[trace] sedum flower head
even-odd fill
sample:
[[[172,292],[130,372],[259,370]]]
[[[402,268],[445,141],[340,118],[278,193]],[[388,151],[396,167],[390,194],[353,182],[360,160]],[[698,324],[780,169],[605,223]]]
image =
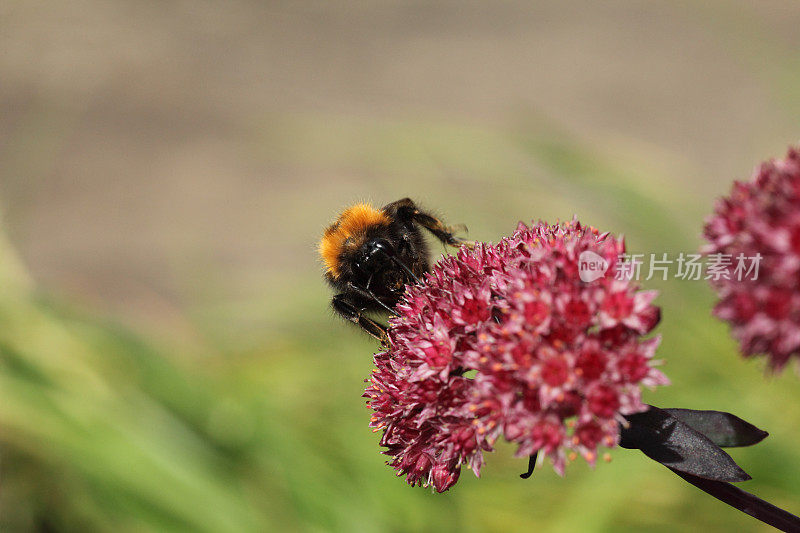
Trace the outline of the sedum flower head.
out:
[[[409,287],[397,310],[400,315],[390,320],[388,349],[374,356],[375,366],[365,396],[373,413],[370,426],[383,432],[381,442],[393,468],[411,484],[432,485],[440,493],[457,482],[462,464],[468,466],[479,476],[484,451],[491,451],[499,436],[518,445],[517,456],[528,456],[539,452],[550,458],[556,471],[561,475],[568,460],[579,454],[593,466],[599,446],[612,447],[618,443],[621,415],[641,411],[640,385],[654,386],[668,383],[664,375],[653,367],[651,360],[660,338],[643,339],[659,322],[659,309],[651,304],[656,292],[639,291],[631,281],[613,277],[624,242],[573,221],[555,226],[540,222],[529,228],[521,223],[514,234],[495,245],[481,244],[440,261],[420,284]],[[607,276],[587,283],[579,278],[578,257],[588,249],[608,261]]]
[[[791,356],[800,354],[800,229],[800,150],[791,147],[785,159],[765,162],[757,168],[750,182],[735,182],[729,196],[718,200],[714,213],[707,221],[704,234],[709,243],[703,250],[709,254],[723,254],[732,258],[730,271],[737,266],[736,257],[753,258],[759,256],[758,273],[740,279],[731,273],[710,281],[720,296],[713,313],[731,324],[733,337],[739,341],[743,355],[767,354],[769,367],[776,371],[782,369]]]

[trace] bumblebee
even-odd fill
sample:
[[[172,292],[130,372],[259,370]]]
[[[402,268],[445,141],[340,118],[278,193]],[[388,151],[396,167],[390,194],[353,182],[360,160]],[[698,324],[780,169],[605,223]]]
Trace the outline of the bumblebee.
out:
[[[319,243],[319,252],[325,267],[325,279],[337,292],[331,302],[334,312],[361,327],[365,332],[381,341],[386,341],[387,327],[364,314],[384,311],[395,315],[393,308],[403,296],[406,284],[419,282],[419,278],[430,270],[429,253],[421,228],[428,231],[445,245],[459,247],[463,244],[474,244],[454,236],[457,230],[467,230],[464,226],[448,227],[431,214],[422,210],[408,197],[377,208],[361,202],[344,210],[333,224],[326,229]]]

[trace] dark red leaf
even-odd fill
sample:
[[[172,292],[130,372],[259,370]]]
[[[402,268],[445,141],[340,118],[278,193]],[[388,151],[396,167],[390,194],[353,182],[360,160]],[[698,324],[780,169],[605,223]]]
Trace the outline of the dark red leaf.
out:
[[[625,416],[629,424],[625,427],[621,427],[620,447],[640,450],[650,458],[672,469],[699,477],[718,481],[733,482],[745,481],[752,478],[741,469],[729,455],[711,440],[665,410],[650,406],[647,411]]]
[[[749,446],[759,442],[768,436],[768,433],[730,413],[717,411],[671,408],[663,410],[707,437],[720,447],[734,447]]]

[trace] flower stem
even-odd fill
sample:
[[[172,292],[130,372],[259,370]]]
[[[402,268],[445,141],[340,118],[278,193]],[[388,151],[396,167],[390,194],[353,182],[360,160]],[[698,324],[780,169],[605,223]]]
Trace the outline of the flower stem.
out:
[[[738,488],[730,483],[706,479],[672,469],[669,469],[691,484],[723,502],[757,519],[782,531],[796,533],[800,532],[800,518],[749,493]]]
[[[536,463],[538,455],[538,449],[534,454],[529,457],[529,461],[528,468],[526,473],[520,474],[520,478],[524,479],[528,479],[532,475],[535,468]]]

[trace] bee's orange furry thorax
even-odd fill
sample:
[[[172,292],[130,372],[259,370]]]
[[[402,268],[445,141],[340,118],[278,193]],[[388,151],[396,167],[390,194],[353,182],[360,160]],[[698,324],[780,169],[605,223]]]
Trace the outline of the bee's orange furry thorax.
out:
[[[364,203],[360,203],[352,206],[343,211],[335,222],[327,228],[319,244],[319,252],[328,274],[335,278],[340,274],[340,257],[345,248],[356,249],[362,245],[368,228],[377,225],[387,225],[391,222],[389,218],[384,212]]]

